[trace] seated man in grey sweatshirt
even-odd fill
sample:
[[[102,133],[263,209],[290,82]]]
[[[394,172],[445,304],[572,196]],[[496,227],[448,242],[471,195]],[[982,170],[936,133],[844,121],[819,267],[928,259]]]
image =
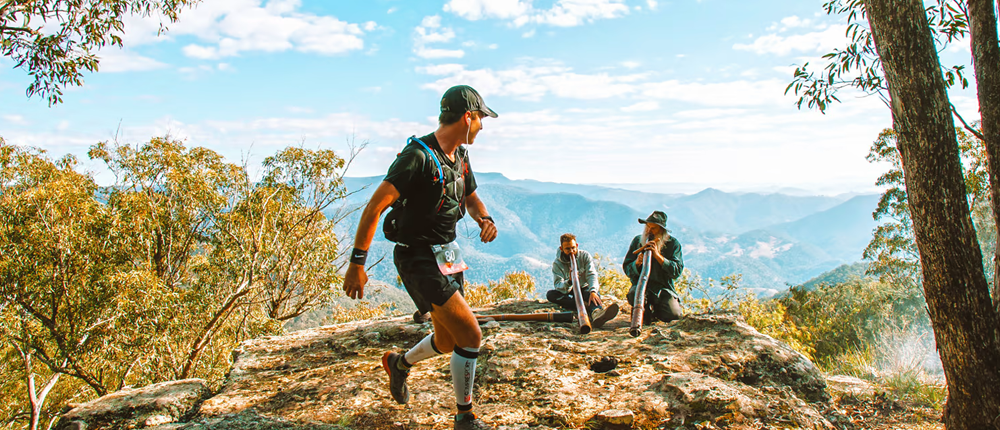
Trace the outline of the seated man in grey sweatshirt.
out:
[[[552,270],[554,281],[554,287],[546,294],[547,300],[568,310],[575,311],[576,307],[571,278],[571,257],[576,259],[581,292],[593,328],[600,328],[608,321],[617,316],[619,309],[618,305],[613,303],[605,310],[599,292],[599,283],[597,269],[589,252],[579,249],[575,235],[567,233],[560,236],[560,244],[556,258],[552,265]]]

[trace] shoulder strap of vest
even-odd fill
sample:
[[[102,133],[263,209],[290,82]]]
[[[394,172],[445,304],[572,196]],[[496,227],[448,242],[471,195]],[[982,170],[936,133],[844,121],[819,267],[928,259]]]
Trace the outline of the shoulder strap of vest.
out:
[[[422,146],[424,150],[428,153],[435,163],[438,171],[438,175],[434,181],[435,183],[440,181],[444,184],[444,180],[443,171],[441,165],[433,150],[430,149],[428,145],[423,142],[418,138],[412,135],[408,140],[408,142],[415,142]]]

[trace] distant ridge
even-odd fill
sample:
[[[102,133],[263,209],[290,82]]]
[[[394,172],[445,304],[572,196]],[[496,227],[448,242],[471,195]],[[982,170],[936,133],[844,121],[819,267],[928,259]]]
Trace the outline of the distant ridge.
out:
[[[731,193],[710,187],[688,195],[671,195],[618,189],[598,186],[509,179],[499,173],[477,173],[478,193],[496,220],[501,234],[495,242],[486,245],[478,241],[478,227],[467,217],[458,226],[458,240],[472,269],[466,276],[471,283],[495,280],[512,271],[526,271],[536,278],[539,290],[547,290],[551,281],[550,263],[554,259],[559,235],[567,232],[576,233],[582,248],[601,256],[603,264],[619,268],[629,242],[642,228],[635,220],[646,217],[652,210],[664,210],[669,216],[668,226],[683,243],[686,267],[705,278],[717,279],[733,273],[743,274],[743,284],[763,295],[770,295],[844,264],[858,262],[876,224],[871,216],[879,198],[875,194],[856,196],[794,196],[782,194]],[[370,250],[372,255],[385,256],[386,260],[371,270],[371,277],[395,285],[396,275],[391,260],[393,245],[385,240],[379,230]],[[349,191],[369,187],[351,196],[346,206],[364,205],[382,176],[361,178],[344,178]],[[346,238],[353,236],[360,213],[356,212],[338,227],[337,235]]]

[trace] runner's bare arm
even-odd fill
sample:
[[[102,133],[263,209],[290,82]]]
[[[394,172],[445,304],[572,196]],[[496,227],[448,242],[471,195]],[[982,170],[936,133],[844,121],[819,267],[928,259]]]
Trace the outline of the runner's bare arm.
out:
[[[367,251],[374,237],[381,214],[399,198],[400,194],[394,185],[389,182],[383,181],[375,191],[362,213],[355,236],[354,247],[358,249]],[[363,299],[364,288],[368,278],[363,265],[349,263],[347,271],[345,275],[343,288],[346,294],[353,299]]]
[[[487,243],[493,241],[497,236],[498,232],[494,222],[488,219],[484,221],[483,217],[489,216],[485,206],[478,196],[476,192],[474,192],[466,197],[466,208],[469,214],[479,225],[481,229],[480,237],[482,242]]]

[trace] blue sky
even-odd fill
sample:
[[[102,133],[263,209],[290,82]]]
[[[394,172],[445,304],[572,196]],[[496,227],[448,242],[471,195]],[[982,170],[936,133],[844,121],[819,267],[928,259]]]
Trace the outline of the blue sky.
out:
[[[795,67],[845,44],[843,18],[822,15],[822,1],[780,0],[757,2],[718,0],[453,0],[423,1],[205,0],[194,9],[185,11],[168,32],[157,36],[158,18],[128,20],[124,48],[103,50],[101,72],[86,76],[85,86],[68,90],[61,105],[49,108],[42,98],[26,99],[27,74],[0,59],[0,133],[9,143],[36,146],[55,154],[74,153],[82,156],[92,143],[113,139],[134,144],[167,133],[192,145],[209,147],[235,162],[247,157],[253,163],[289,144],[346,151],[348,140],[370,143],[353,164],[350,176],[382,175],[408,136],[435,130],[438,100],[445,88],[460,83],[475,86],[500,117],[486,120],[484,130],[470,150],[476,171],[499,172],[511,178],[574,183],[656,183],[661,192],[693,192],[708,186],[728,190],[759,190],[792,187],[825,194],[873,190],[876,177],[887,168],[864,160],[879,130],[892,125],[888,109],[876,98],[847,94],[827,114],[794,108],[794,97],[782,95]],[[975,94],[952,94],[952,99],[967,118],[976,116]],[[968,44],[959,43],[941,54],[967,61]],[[97,164],[83,163],[101,178]]]

